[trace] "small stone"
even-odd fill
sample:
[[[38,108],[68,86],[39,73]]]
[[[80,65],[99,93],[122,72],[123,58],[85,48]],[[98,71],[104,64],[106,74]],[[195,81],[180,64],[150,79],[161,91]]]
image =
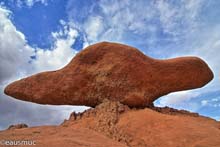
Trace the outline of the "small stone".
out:
[[[10,125],[7,130],[11,130],[24,128],[28,128],[28,125],[21,123],[23,124]]]

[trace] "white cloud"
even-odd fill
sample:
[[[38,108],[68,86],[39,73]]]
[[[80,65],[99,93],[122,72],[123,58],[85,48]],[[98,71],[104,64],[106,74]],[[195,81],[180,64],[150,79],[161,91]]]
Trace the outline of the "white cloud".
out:
[[[73,57],[76,53],[78,52],[71,48],[72,44],[73,45],[78,34],[77,30],[61,21],[63,25],[62,24],[63,28],[57,32],[52,32],[52,35],[55,41],[53,46],[49,49],[32,48],[32,47],[28,45],[24,35],[19,31],[18,31],[9,18],[11,12],[4,8],[0,8],[0,53],[1,51],[0,58],[1,61],[0,66],[0,82],[7,82],[12,79],[20,78],[28,75],[47,70],[55,70],[62,67],[68,63]],[[30,56],[34,55],[36,56],[36,60],[31,60]]]
[[[211,101],[216,102],[220,100],[216,98],[215,99],[214,97]]]
[[[151,9],[150,7],[153,6],[151,2],[137,1],[135,3],[130,0],[122,1],[118,1],[114,0],[110,1],[105,0],[101,0],[99,3],[100,8],[102,12],[102,13],[97,16],[102,17],[102,26],[104,26],[104,30],[101,35],[97,36],[98,37],[93,39],[98,40],[123,41],[123,38],[126,37],[125,35],[127,31],[130,31],[136,34],[139,34],[146,33],[146,31],[155,31],[155,28],[153,24],[148,24],[146,23],[147,21],[152,19],[155,15],[155,9]],[[101,31],[99,29],[103,29],[103,27],[101,27],[97,30],[97,32]],[[90,33],[89,31],[88,34]]]
[[[71,112],[73,111],[80,112],[86,109],[88,109],[88,107],[80,106],[60,106],[42,105],[26,102],[13,99],[12,99],[8,96],[5,95],[1,92],[0,95],[0,117],[1,115],[0,122],[0,130],[5,129],[10,125],[12,124],[25,123],[29,125],[29,126],[46,125],[55,125],[59,124],[65,120],[63,119],[68,119]],[[3,87],[0,87],[0,91],[4,91],[3,90]]]
[[[84,7],[88,9],[88,13],[84,13],[76,18],[82,17],[86,20],[80,23],[85,31],[86,35],[88,35],[91,42],[99,40],[122,41],[127,37],[129,31],[133,36],[147,34],[146,37],[137,41],[147,42],[147,40],[152,40],[157,41],[155,36],[159,33],[156,31],[163,31],[163,33],[171,35],[171,39],[173,40],[182,38],[186,35],[193,32],[197,25],[196,20],[197,22],[198,15],[203,4],[203,0],[191,0],[174,2],[161,0],[155,1],[142,0],[133,2],[132,0],[116,1],[118,0],[100,0],[96,5],[97,9],[94,9],[94,5],[88,6],[81,6],[75,5],[75,0],[69,1],[69,5],[71,5],[75,11],[80,8],[80,9],[84,9]],[[70,20],[75,17],[72,10],[68,8]],[[98,8],[99,12],[96,12]],[[73,21],[77,21],[75,18]]]
[[[98,41],[94,39],[97,39],[99,35],[101,35],[102,32],[104,28],[103,27],[103,21],[102,17],[98,16],[97,17],[91,16],[93,17],[89,17],[85,24],[85,31],[87,35],[88,33],[88,37],[86,37],[90,40],[95,41]]]
[[[8,18],[10,15],[10,11],[0,7],[0,53],[1,51],[0,58],[1,61],[0,66],[0,83],[5,82],[6,79],[12,78],[19,75],[19,71],[28,68],[28,61],[30,60],[30,56],[33,55],[34,51],[30,46],[28,46],[24,35],[16,29],[16,28]]]
[[[3,91],[4,87],[10,82],[27,76],[41,71],[48,70],[54,70],[63,66],[68,63],[71,58],[75,55],[76,51],[70,47],[73,45],[78,34],[77,30],[65,23],[66,22],[60,21],[64,28],[59,31],[51,33],[54,38],[54,45],[49,49],[44,50],[37,48],[33,48],[30,46],[28,44],[23,33],[17,30],[13,24],[10,19],[10,11],[4,8],[0,7],[0,61],[1,59],[0,66],[0,115],[5,117],[1,117],[0,122],[0,129],[4,129],[11,124],[22,123],[22,122],[26,123],[31,126],[35,125],[50,124],[58,124],[62,122],[64,118],[68,118],[70,112],[74,111],[82,111],[89,108],[87,107],[59,106],[44,106],[27,102],[17,101],[19,100],[12,99],[4,94]],[[31,60],[30,56],[36,55],[36,60]]]
[[[15,4],[19,7],[25,6],[32,7],[34,4],[39,3],[44,4],[42,5],[47,5],[48,4],[48,0],[10,0],[15,3],[17,3]]]
[[[177,30],[174,30],[174,28],[176,24],[176,22],[174,20],[176,19],[178,12],[178,11],[171,6],[168,2],[161,0],[159,1],[157,1],[157,3],[156,8],[157,8],[159,12],[160,20],[162,24],[164,31],[165,32],[167,33],[171,33],[172,32]]]
[[[162,97],[154,103],[156,107],[157,106],[162,107],[167,106],[180,109],[185,109],[193,112],[197,112],[201,106],[201,104],[196,102],[190,101],[191,100],[194,98],[195,98],[201,94],[196,92],[195,92],[192,90],[187,90],[189,91],[185,91],[175,92]]]
[[[206,100],[202,100],[201,103],[202,106],[206,106],[208,103],[208,101]]]
[[[48,70],[55,70],[60,68],[67,64],[73,57],[73,56],[78,52],[71,48],[71,47],[74,43],[77,36],[78,36],[78,32],[74,28],[70,27],[65,23],[62,20],[63,27],[64,29],[57,32],[52,32],[52,36],[53,36],[55,40],[54,45],[51,49],[44,50],[40,49],[37,49],[36,54],[36,61],[35,59],[32,63],[34,67],[37,72]]]
[[[156,2],[156,8],[158,9],[161,23],[163,28],[163,32],[171,34],[178,37],[175,39],[179,39],[188,35],[191,33],[193,33],[197,28],[200,11],[204,3],[204,1],[202,0],[184,0],[177,2],[174,4],[173,3],[169,1],[160,0]]]
[[[70,47],[75,43],[75,40],[78,35],[78,31],[70,25],[62,20],[60,22],[63,28],[56,32],[51,32],[54,39],[54,43],[52,47],[47,49],[34,48],[28,45],[24,35],[19,31],[18,31],[9,18],[11,12],[4,8],[0,7],[0,53],[1,51],[0,58],[1,62],[0,65],[0,83],[7,81],[13,78],[13,79],[22,77],[38,72],[48,70],[55,70],[62,67],[68,63],[73,57],[76,53],[78,52]],[[31,60],[30,56],[34,56],[33,55],[37,56],[35,60]]]
[[[189,101],[189,100],[198,96],[200,94],[198,93],[192,93],[192,90],[187,90],[189,91],[184,91],[176,92],[169,94],[163,97],[162,96],[160,102],[159,100],[159,105],[162,106],[178,106],[184,103],[185,102]]]
[[[214,120],[220,121],[220,116],[217,116],[213,118],[216,119]]]
[[[220,100],[217,96],[217,98],[215,98],[204,100],[201,101],[201,105],[203,106],[216,107],[220,107]]]

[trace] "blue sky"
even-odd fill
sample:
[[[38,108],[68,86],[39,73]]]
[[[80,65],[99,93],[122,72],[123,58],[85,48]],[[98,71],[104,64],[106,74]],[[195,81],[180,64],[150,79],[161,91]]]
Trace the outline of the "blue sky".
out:
[[[83,111],[87,107],[65,106],[44,106],[15,100],[3,94],[4,87],[10,82],[42,71],[53,70],[60,68],[67,64],[75,54],[83,48],[91,44],[102,41],[111,41],[123,43],[139,48],[146,55],[156,58],[163,59],[181,56],[198,56],[206,61],[214,72],[215,76],[214,80],[204,87],[199,89],[173,93],[162,97],[154,103],[159,106],[169,106],[180,109],[184,109],[202,114],[220,120],[220,40],[220,1],[216,0],[159,0],[155,1],[149,0],[122,0],[120,1],[114,0],[11,0],[0,0],[0,86],[0,96],[0,130],[13,123],[18,123],[23,122],[31,125],[54,124],[60,123],[63,119],[68,117],[69,113],[74,110],[79,111]]]

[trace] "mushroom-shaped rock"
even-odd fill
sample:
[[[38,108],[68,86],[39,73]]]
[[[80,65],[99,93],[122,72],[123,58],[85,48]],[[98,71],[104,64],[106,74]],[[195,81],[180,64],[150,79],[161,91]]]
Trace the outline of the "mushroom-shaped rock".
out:
[[[185,57],[163,60],[154,59],[145,55],[136,48],[121,44],[105,42],[101,42],[90,46],[84,49],[75,56],[70,63],[60,70],[40,73],[14,82],[9,85],[5,88],[5,93],[17,99],[43,104],[62,105],[84,105],[94,107],[106,99],[118,101],[131,107],[142,107],[152,105],[153,101],[166,94],[177,91],[199,88],[208,83],[213,77],[213,73],[205,62],[199,58],[195,57]]]

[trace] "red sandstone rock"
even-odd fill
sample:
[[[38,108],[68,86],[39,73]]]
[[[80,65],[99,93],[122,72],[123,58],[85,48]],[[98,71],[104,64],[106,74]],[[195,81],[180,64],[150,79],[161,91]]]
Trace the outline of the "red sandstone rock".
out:
[[[105,99],[115,100],[132,107],[142,107],[152,105],[153,101],[166,94],[177,91],[199,88],[208,83],[213,77],[213,73],[205,62],[199,58],[195,57],[183,57],[165,60],[160,60],[151,58],[145,55],[135,48],[125,45],[114,43],[102,42],[89,46],[77,54],[67,66],[59,70],[40,73],[14,82],[6,87],[5,93],[17,99],[43,104],[62,105],[84,105],[93,107],[101,103]]]
[[[45,147],[49,146],[56,147],[121,147],[219,147],[220,143],[220,122],[213,120],[213,119],[197,115],[196,116],[192,113],[180,110],[176,110],[172,108],[155,108],[156,111],[148,108],[140,109],[134,108],[129,110],[129,107],[118,102],[104,101],[103,103],[82,113],[72,113],[69,120],[67,120],[59,126],[39,126],[22,129],[8,130],[0,131],[0,140],[32,140],[36,142],[36,147]]]
[[[24,124],[17,124],[15,125],[10,125],[8,128],[8,130],[11,130],[24,128],[28,128],[28,125]]]

